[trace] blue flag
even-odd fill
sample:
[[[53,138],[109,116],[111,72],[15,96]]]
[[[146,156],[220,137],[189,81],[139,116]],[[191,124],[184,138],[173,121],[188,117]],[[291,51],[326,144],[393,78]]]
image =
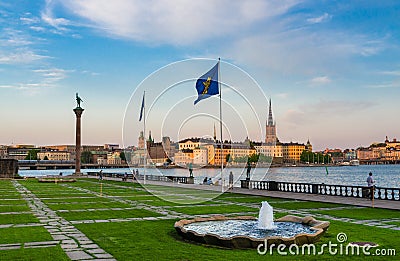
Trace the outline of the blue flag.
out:
[[[196,81],[196,87],[198,94],[198,98],[194,102],[194,104],[198,103],[199,101],[207,98],[213,95],[219,94],[218,74],[219,66],[219,61],[214,67],[202,76]]]
[[[143,120],[142,119],[144,108],[145,98],[145,94],[144,92],[143,96],[141,108],[140,113],[139,121]]]

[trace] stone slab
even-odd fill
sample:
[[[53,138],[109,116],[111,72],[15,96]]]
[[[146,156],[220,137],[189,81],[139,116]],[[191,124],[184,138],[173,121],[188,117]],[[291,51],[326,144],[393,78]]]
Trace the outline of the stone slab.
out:
[[[92,259],[94,258],[90,255],[83,251],[73,251],[69,252],[66,252],[66,253],[71,260],[81,260],[88,259]]]

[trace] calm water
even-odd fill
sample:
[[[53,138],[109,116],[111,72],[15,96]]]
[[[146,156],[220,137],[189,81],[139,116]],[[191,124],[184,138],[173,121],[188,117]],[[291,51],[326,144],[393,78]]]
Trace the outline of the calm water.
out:
[[[264,168],[251,169],[251,180],[265,180],[289,182],[334,184],[345,185],[358,185],[365,186],[368,173],[372,171],[377,186],[384,187],[389,187],[400,188],[400,165],[362,165],[358,166],[342,166],[328,167],[329,174],[326,173],[325,167],[302,167]],[[22,176],[35,176],[58,175],[61,171],[64,176],[72,174],[75,171],[72,169],[64,170],[20,170],[19,173]],[[196,183],[201,183],[204,177],[212,177],[214,181],[220,179],[220,169],[206,169],[202,168],[193,170]],[[146,174],[157,175],[189,176],[188,169],[176,169],[146,169]],[[240,179],[245,179],[246,173],[246,169],[236,168],[228,168],[223,170],[223,179],[228,181],[228,174],[231,170],[234,174],[235,186],[240,186]],[[132,172],[128,167],[121,169],[103,169],[103,173],[119,173]],[[99,169],[83,169],[82,173],[99,171]],[[143,168],[138,168],[140,174],[143,174]]]

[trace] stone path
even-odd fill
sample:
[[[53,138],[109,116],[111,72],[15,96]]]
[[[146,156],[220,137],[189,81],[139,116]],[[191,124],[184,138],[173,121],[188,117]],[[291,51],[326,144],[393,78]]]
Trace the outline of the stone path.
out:
[[[54,239],[54,241],[25,243],[23,247],[48,247],[60,244],[62,248],[71,260],[115,260],[112,255],[109,254],[92,241],[84,234],[72,225],[72,223],[59,216],[49,208],[34,194],[18,182],[13,180],[13,184],[24,200],[26,200],[33,213],[44,226]],[[22,247],[22,244],[14,244],[14,246],[3,246],[6,247],[13,247],[18,248]]]

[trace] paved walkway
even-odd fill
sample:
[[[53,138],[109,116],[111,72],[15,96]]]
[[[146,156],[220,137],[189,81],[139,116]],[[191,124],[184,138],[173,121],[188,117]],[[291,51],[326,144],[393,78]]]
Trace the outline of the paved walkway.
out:
[[[372,203],[374,208],[390,209],[395,210],[400,210],[400,201],[390,200],[376,200],[372,201],[368,199],[362,198],[347,197],[301,193],[288,192],[274,191],[251,189],[247,189],[236,187],[224,193],[237,193],[249,195],[271,197],[288,199],[297,200],[310,201],[332,203],[349,205],[365,207],[372,207]],[[206,185],[192,184],[186,184],[169,182],[147,181],[146,180],[146,184],[157,185],[171,187],[189,188],[192,189],[205,190],[217,192],[221,192],[221,186]],[[104,179],[109,180],[120,181],[122,182],[120,178],[114,178],[104,177]],[[97,178],[95,177],[89,176],[89,178]]]

